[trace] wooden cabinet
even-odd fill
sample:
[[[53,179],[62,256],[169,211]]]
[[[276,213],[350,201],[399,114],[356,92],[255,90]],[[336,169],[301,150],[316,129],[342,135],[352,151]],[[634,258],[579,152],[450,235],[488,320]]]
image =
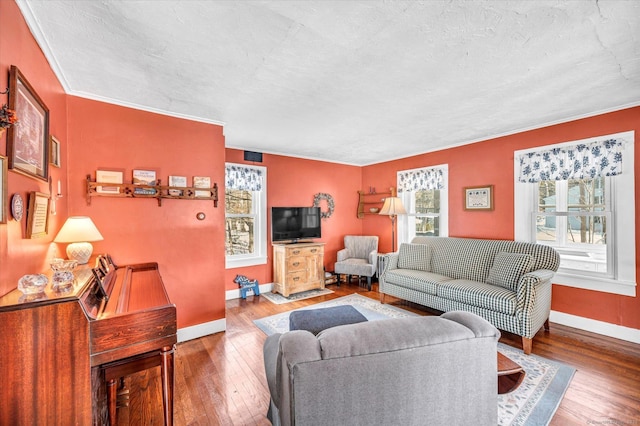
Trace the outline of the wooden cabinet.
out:
[[[396,196],[396,190],[394,187],[390,187],[388,191],[384,192],[372,192],[358,191],[359,197],[357,216],[358,218],[362,218],[366,215],[373,214],[378,214],[384,203],[386,197],[392,197]],[[372,212],[371,209],[378,209]]]
[[[273,250],[274,254],[273,259],[274,278],[273,291],[281,294],[286,297],[293,293],[325,287],[323,262],[324,258],[324,243],[297,243],[295,244],[273,244]]]

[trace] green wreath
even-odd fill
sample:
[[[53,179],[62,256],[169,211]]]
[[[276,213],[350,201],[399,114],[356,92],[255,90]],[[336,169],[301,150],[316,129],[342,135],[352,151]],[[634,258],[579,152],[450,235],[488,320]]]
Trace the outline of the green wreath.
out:
[[[321,218],[325,219],[331,217],[335,208],[335,204],[333,198],[330,194],[324,193],[315,194],[314,198],[313,207],[320,207],[321,200],[327,200],[328,211],[321,211]]]

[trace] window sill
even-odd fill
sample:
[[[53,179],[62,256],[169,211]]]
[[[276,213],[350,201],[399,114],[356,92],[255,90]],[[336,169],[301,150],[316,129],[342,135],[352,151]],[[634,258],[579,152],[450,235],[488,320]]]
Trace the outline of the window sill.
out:
[[[259,265],[263,265],[267,263],[267,256],[263,256],[259,257],[254,257],[239,259],[226,259],[225,269],[230,269],[235,268],[252,266]]]
[[[591,277],[582,275],[575,275],[562,272],[557,272],[552,280],[553,284],[566,286],[583,289],[610,293],[627,296],[636,297],[636,283],[627,281],[616,280],[612,279]]]

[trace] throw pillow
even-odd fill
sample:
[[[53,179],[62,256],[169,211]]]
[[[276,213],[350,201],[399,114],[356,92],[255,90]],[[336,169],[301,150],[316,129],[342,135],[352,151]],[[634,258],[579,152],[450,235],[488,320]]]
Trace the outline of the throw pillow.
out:
[[[487,283],[503,287],[515,291],[517,290],[517,285],[522,275],[530,272],[534,264],[532,255],[526,254],[504,252],[500,252],[495,255],[493,265],[489,271]]]
[[[404,243],[400,245],[398,261],[398,268],[403,269],[408,269],[419,270],[429,272],[431,271],[431,247],[423,244],[412,244]]]

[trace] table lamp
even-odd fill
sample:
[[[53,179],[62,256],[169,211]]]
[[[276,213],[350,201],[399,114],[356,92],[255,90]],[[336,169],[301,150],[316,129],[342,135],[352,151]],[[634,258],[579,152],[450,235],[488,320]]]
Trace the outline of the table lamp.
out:
[[[379,214],[382,215],[389,215],[392,223],[392,252],[395,252],[395,224],[396,218],[398,214],[406,214],[406,211],[399,197],[387,197],[384,202],[384,204]]]
[[[54,240],[55,243],[69,243],[66,249],[68,259],[75,260],[80,264],[87,264],[93,250],[91,242],[96,241],[100,241],[104,239],[95,225],[89,217],[85,216],[73,216],[68,218],[58,233]]]

